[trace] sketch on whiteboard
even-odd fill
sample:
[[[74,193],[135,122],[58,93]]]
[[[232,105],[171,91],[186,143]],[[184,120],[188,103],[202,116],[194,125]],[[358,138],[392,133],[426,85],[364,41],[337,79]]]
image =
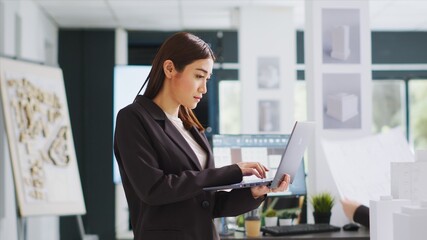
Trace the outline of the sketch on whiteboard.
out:
[[[21,216],[36,215],[58,215],[81,214],[85,213],[85,209],[70,123],[64,85],[60,69],[15,61],[11,60],[1,59],[0,64],[1,94],[10,154],[14,175],[15,185]]]

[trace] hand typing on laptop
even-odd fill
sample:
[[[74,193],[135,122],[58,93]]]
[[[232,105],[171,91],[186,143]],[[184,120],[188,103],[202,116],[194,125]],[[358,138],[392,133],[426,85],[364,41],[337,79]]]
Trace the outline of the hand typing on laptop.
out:
[[[266,178],[266,172],[269,171],[266,167],[261,164],[257,162],[240,162],[236,164],[240,167],[243,176],[249,176],[254,175],[261,179]]]

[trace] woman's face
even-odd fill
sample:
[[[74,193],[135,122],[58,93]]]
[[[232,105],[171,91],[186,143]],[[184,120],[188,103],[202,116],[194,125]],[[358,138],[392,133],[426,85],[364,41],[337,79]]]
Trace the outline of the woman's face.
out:
[[[194,109],[201,100],[204,94],[207,93],[207,83],[212,73],[213,64],[213,60],[209,58],[210,59],[203,59],[197,60],[190,64],[186,66],[182,72],[174,71],[171,81],[171,95],[174,101],[179,104],[191,109]]]

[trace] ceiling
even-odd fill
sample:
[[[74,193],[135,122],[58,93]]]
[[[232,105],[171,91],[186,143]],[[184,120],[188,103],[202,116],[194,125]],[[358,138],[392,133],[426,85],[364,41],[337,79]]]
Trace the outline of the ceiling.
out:
[[[295,24],[297,29],[304,29],[304,0],[32,0],[62,28],[115,28],[120,27],[130,30],[188,30],[195,29],[199,30],[218,29],[237,29],[239,24],[238,9],[244,6],[289,6],[294,8]],[[427,31],[427,1],[421,0],[370,0],[370,22],[372,30],[397,31]]]

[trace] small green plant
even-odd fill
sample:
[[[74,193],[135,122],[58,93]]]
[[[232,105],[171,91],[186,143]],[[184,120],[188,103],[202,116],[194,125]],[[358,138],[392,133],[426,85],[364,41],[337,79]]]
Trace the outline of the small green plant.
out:
[[[279,218],[284,219],[293,219],[297,217],[297,215],[293,212],[288,211],[284,211],[284,212],[281,213],[283,214],[280,214]]]
[[[265,217],[273,217],[277,216],[277,211],[271,208],[269,209],[265,212]]]
[[[329,192],[323,192],[312,196],[310,200],[312,205],[314,209],[314,212],[318,213],[322,213],[331,212],[331,210],[334,204],[335,199],[334,198]]]
[[[236,216],[236,225],[239,227],[244,227],[244,225],[245,219],[243,214]]]

